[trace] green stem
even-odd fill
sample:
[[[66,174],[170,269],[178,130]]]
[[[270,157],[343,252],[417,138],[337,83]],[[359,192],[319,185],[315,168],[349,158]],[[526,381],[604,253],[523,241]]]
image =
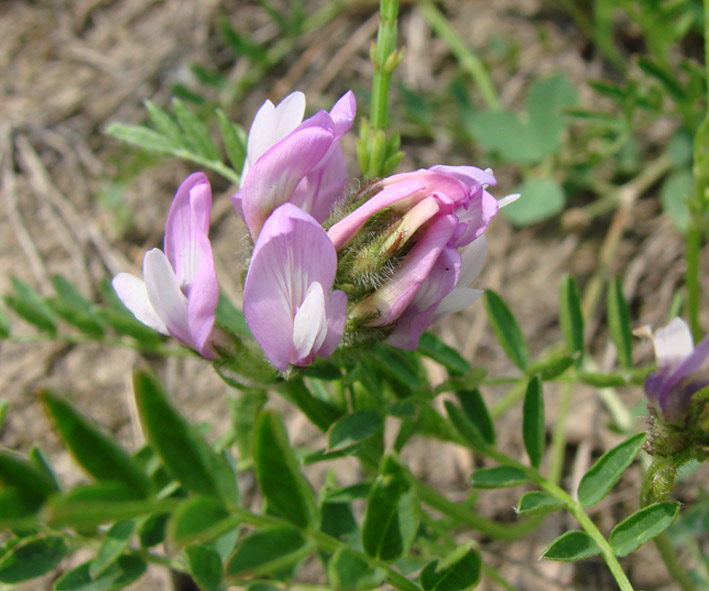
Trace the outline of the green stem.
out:
[[[699,321],[700,305],[700,280],[699,282],[701,239],[702,231],[697,222],[697,218],[701,215],[697,212],[693,212],[693,217],[686,235],[686,257],[685,286],[687,293],[687,312],[691,331],[696,343],[700,340],[702,335],[701,326]]]
[[[658,535],[654,540],[656,546],[669,573],[679,585],[683,591],[696,591],[694,584],[684,568],[680,565],[669,535],[666,531]]]
[[[550,494],[564,503],[565,508],[573,515],[586,533],[591,537],[598,547],[611,573],[622,591],[634,591],[630,582],[613,552],[610,544],[586,514],[583,507],[561,488],[543,477],[535,470],[510,458],[494,448],[488,447],[483,453],[501,464],[514,467],[524,472],[531,481]]]
[[[451,51],[458,61],[462,70],[471,76],[477,87],[489,110],[500,110],[502,106],[494,86],[482,61],[465,43],[449,24],[446,18],[432,2],[423,2],[421,6],[421,11],[431,27],[447,44]]]
[[[396,51],[397,30],[398,0],[380,0],[380,21],[376,44],[372,51],[372,59],[374,66],[374,72],[372,89],[371,122],[374,130],[385,130],[388,122],[388,103],[390,86],[393,69],[398,62],[398,55]]]
[[[516,540],[535,530],[541,522],[542,517],[534,517],[519,521],[513,524],[502,524],[496,521],[488,519],[474,513],[469,509],[449,500],[437,491],[412,476],[410,481],[415,486],[418,498],[425,504],[445,515],[453,518],[460,524],[498,540]]]

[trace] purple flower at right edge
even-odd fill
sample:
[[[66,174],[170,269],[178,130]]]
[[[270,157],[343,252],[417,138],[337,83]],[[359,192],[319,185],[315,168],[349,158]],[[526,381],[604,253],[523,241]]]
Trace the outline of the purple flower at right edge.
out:
[[[695,348],[689,327],[681,318],[675,318],[666,326],[656,331],[652,338],[656,356],[657,370],[650,374],[645,381],[644,388],[650,402],[667,422],[678,422],[688,415],[693,397],[697,392],[709,385],[709,337],[705,338]]]

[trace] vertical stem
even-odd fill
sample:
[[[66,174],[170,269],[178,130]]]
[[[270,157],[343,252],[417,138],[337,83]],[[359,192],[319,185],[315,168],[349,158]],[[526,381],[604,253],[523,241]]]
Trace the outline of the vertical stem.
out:
[[[552,432],[550,460],[548,474],[548,479],[555,484],[559,483],[563,468],[566,443],[566,424],[572,396],[573,384],[568,383],[562,386],[561,400],[558,405],[557,415]]]
[[[479,58],[450,26],[445,17],[432,2],[424,2],[421,6],[421,11],[431,27],[447,44],[459,63],[461,68],[471,76],[489,110],[500,110],[502,106],[494,86],[483,63]]]
[[[680,565],[669,535],[666,530],[659,535],[653,540],[669,573],[678,584],[683,591],[696,591],[693,583],[686,570]]]
[[[397,31],[398,0],[380,0],[380,21],[376,44],[372,50],[372,60],[375,68],[372,88],[371,121],[374,130],[385,130],[388,122],[388,99],[392,73],[397,61],[396,47]]]

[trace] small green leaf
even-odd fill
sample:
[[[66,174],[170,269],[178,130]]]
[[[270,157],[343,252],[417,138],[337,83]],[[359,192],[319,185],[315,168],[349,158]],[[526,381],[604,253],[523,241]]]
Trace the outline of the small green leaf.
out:
[[[144,500],[139,492],[133,488],[118,482],[100,482],[92,485],[75,488],[62,495],[55,495],[43,506],[43,513],[46,520],[51,524],[57,526],[69,525],[78,528],[94,527],[103,523],[129,519],[153,513],[161,508],[161,502],[156,500]]]
[[[257,417],[264,406],[268,398],[265,392],[261,390],[246,390],[233,397],[229,400],[233,430],[239,458],[250,458],[252,455],[252,445],[254,437],[254,431]]]
[[[659,534],[672,524],[679,512],[680,503],[663,502],[650,505],[638,511],[624,520],[613,528],[609,537],[609,541],[615,555],[622,557],[634,552],[639,547]]]
[[[238,172],[242,171],[246,155],[246,135],[242,127],[231,122],[221,109],[217,109],[216,114],[226,154],[234,170]]]
[[[545,422],[544,399],[541,379],[537,375],[529,381],[524,401],[523,410],[523,441],[532,466],[538,468],[541,462],[543,456],[545,441]]]
[[[566,76],[561,73],[548,78],[537,80],[530,89],[527,95],[526,104],[531,126],[535,132],[535,141],[541,143],[543,151],[548,154],[556,152],[562,146],[562,134],[566,126],[562,112],[562,108],[574,105],[577,101],[576,92]]]
[[[250,337],[251,334],[242,311],[235,307],[229,299],[224,293],[220,293],[217,306],[215,313],[216,317],[216,322],[238,335],[243,336]]]
[[[525,472],[515,467],[509,466],[498,466],[490,468],[483,468],[475,471],[470,478],[471,485],[476,488],[491,489],[505,488],[515,486],[526,483],[529,479]]]
[[[314,425],[323,431],[327,431],[333,423],[343,415],[342,411],[333,405],[313,395],[304,383],[302,379],[291,379],[285,383],[281,389],[280,394],[290,402],[299,408]]]
[[[17,278],[13,277],[12,282],[15,293],[3,296],[6,305],[26,321],[34,325],[39,329],[54,335],[57,330],[57,320],[54,314],[37,292],[28,285]]]
[[[623,386],[627,385],[628,382],[624,376],[617,374],[606,374],[594,372],[578,372],[577,374],[579,381],[598,388],[609,388]]]
[[[541,557],[550,560],[570,562],[576,561],[591,557],[601,553],[597,545],[587,533],[577,530],[573,530],[566,532],[552,542],[542,553]]]
[[[311,487],[301,472],[279,415],[271,411],[263,411],[257,420],[253,448],[253,457],[256,476],[261,490],[271,510],[300,528],[306,528],[310,526],[317,526],[319,519],[318,513]]]
[[[495,437],[494,426],[486,405],[479,388],[460,390],[455,392],[457,398],[467,416],[475,425],[486,443],[491,445],[495,445]]]
[[[384,580],[386,573],[381,569],[371,567],[369,563],[356,554],[353,550],[346,546],[340,546],[328,562],[327,567],[328,578],[331,588],[340,591],[351,591],[357,589],[369,589],[377,586]]]
[[[413,542],[418,526],[418,505],[412,488],[402,468],[390,457],[386,457],[383,462],[381,472],[373,484],[368,497],[362,528],[362,541],[364,550],[369,556],[386,561],[394,560],[407,551]]]
[[[645,433],[637,433],[615,447],[603,454],[581,479],[578,490],[578,500],[585,508],[600,502],[614,486],[642,448],[646,437]]]
[[[421,585],[424,591],[463,591],[475,587],[480,580],[482,563],[480,555],[472,542],[457,548],[443,560],[436,559],[425,566],[420,575]]]
[[[570,356],[565,354],[559,355],[558,354],[531,364],[526,368],[525,373],[528,376],[538,375],[544,381],[552,380],[561,375],[574,364],[574,359]]]
[[[462,376],[471,370],[471,364],[464,358],[453,348],[447,345],[437,336],[429,332],[424,332],[419,341],[418,350],[419,352],[446,367],[452,376]]]
[[[523,494],[514,510],[520,515],[529,515],[544,514],[553,512],[564,507],[564,503],[550,494],[539,491],[531,491]]]
[[[660,190],[660,201],[663,211],[669,218],[676,230],[681,234],[685,235],[690,225],[691,217],[691,213],[688,203],[694,193],[695,180],[690,168],[681,168],[668,176],[665,180]]]
[[[46,410],[53,420],[62,439],[66,444],[79,464],[92,476],[98,480],[123,482],[146,496],[151,493],[151,486],[148,478],[133,462],[128,453],[117,444],[114,439],[103,433],[93,421],[83,415],[68,402],[49,390],[44,390],[40,395]]]
[[[469,124],[476,139],[484,148],[499,155],[504,160],[517,163],[533,163],[541,161],[545,155],[543,143],[537,139],[536,131],[526,122],[521,121],[517,115],[509,111],[499,110],[487,112],[476,112],[471,115]]]
[[[304,557],[304,549],[307,550],[305,537],[296,529],[286,526],[276,526],[268,528],[263,528],[245,538],[241,541],[226,567],[226,574],[231,577],[256,576],[263,573],[270,573],[277,569],[281,569]]]
[[[54,582],[53,591],[117,591],[126,587],[143,576],[146,570],[146,564],[139,556],[126,555],[120,557],[96,578],[92,577],[90,573],[91,562],[87,562],[65,573]]]
[[[167,537],[177,545],[182,546],[193,541],[195,537],[223,519],[228,517],[229,513],[225,507],[216,500],[210,497],[197,496],[182,503],[172,514],[167,525]]]
[[[11,333],[11,327],[9,319],[2,308],[0,308],[0,339],[7,338]],[[0,425],[1,428],[1,422]]]
[[[214,550],[205,546],[193,545],[185,549],[189,564],[189,571],[191,575],[201,588],[207,591],[222,591],[222,563],[219,554]]]
[[[560,305],[560,323],[568,352],[574,355],[577,367],[581,367],[584,351],[584,321],[581,309],[579,291],[575,280],[571,275],[565,274],[561,282]]]
[[[378,345],[370,351],[371,358],[375,360],[378,368],[385,374],[409,388],[413,390],[420,388],[426,387],[427,384],[422,371],[419,359],[413,352],[406,351],[385,345]]]
[[[168,518],[170,514],[166,513],[154,513],[143,520],[139,527],[138,534],[140,541],[141,548],[151,548],[161,543],[165,540],[166,526]]]
[[[15,488],[20,491],[34,504],[38,505],[49,496],[58,491],[57,483],[43,470],[39,469],[17,454],[8,450],[0,450],[0,484]]]
[[[164,136],[168,138],[175,146],[180,146],[184,145],[180,128],[172,116],[164,109],[158,106],[150,100],[145,100],[144,104],[151,120],[156,129]]]
[[[371,488],[371,482],[361,482],[349,486],[328,491],[323,500],[324,503],[348,503],[355,499],[365,498],[369,495]]]
[[[363,440],[376,434],[383,427],[383,418],[377,411],[371,410],[362,410],[344,416],[332,424],[328,432],[328,451],[330,452],[350,448],[358,444]]]
[[[182,101],[175,97],[172,101],[172,106],[174,110],[185,141],[190,147],[200,154],[212,160],[219,161],[221,158],[217,147],[212,139],[206,126]]]
[[[446,400],[444,403],[446,410],[451,422],[455,428],[472,449],[479,450],[484,450],[488,443],[482,434],[477,424],[472,421],[468,415],[458,408],[453,402]]]
[[[529,358],[527,346],[518,323],[507,305],[498,294],[491,290],[485,290],[485,302],[487,314],[493,329],[500,343],[510,359],[516,366],[523,370],[528,366]]]
[[[138,372],[134,378],[134,384],[137,406],[147,437],[162,459],[166,467],[186,488],[195,492],[218,498],[228,506],[234,506],[238,501],[239,495],[235,476],[225,458],[215,451],[177,411],[168,400],[156,378],[146,372]]]
[[[138,125],[131,125],[115,122],[108,125],[106,129],[106,133],[120,140],[135,146],[144,150],[165,154],[172,154],[181,148],[181,144],[177,144],[172,140],[153,130],[147,127]]]
[[[619,361],[621,366],[628,370],[632,369],[632,335],[629,312],[626,300],[622,292],[622,285],[618,277],[611,279],[608,286],[607,305],[607,311],[609,330],[613,341],[617,349]]]
[[[522,196],[516,201],[505,207],[502,211],[503,215],[513,224],[519,226],[529,226],[550,219],[562,211],[566,202],[566,195],[561,185],[554,178],[540,178],[527,181],[513,189],[512,193],[518,193]]]
[[[104,333],[104,326],[93,311],[93,305],[81,295],[77,289],[62,275],[55,275],[51,280],[59,299],[51,299],[46,302],[57,315],[87,334],[95,338],[101,338]]]
[[[125,520],[116,522],[109,528],[101,545],[98,554],[91,563],[89,569],[89,573],[92,579],[96,579],[109,567],[114,563],[128,546],[132,537],[136,530],[136,520]]]
[[[62,537],[38,535],[24,539],[0,557],[0,583],[13,584],[38,577],[56,568],[68,552],[68,548]]]

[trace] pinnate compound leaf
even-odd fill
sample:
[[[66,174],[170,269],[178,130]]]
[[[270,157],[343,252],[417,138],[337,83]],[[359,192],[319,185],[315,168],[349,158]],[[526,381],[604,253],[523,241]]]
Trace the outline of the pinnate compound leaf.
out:
[[[155,377],[147,372],[138,372],[134,377],[134,386],[138,411],[148,439],[162,459],[169,472],[189,490],[219,499],[227,506],[234,506],[238,501],[239,495],[235,476],[225,458],[214,450],[177,411],[169,401],[165,393]]]
[[[125,450],[106,434],[90,419],[84,416],[67,401],[52,391],[46,390],[39,394],[45,408],[53,420],[62,439],[80,465],[92,476],[98,480],[121,482],[134,488],[145,496],[150,495],[151,487],[148,476],[138,468]]]
[[[419,519],[418,506],[414,491],[403,470],[392,457],[387,456],[383,461],[380,474],[373,484],[368,497],[362,529],[362,539],[364,551],[372,557],[387,561],[394,560],[408,550],[413,542],[418,526]]]
[[[621,366],[628,370],[632,369],[632,334],[628,306],[622,291],[622,285],[620,279],[616,277],[609,281],[607,297],[607,309],[608,323],[611,337],[617,349],[619,361]]]
[[[660,502],[645,507],[627,518],[613,528],[609,537],[609,541],[615,555],[622,557],[632,553],[643,544],[658,535],[673,523],[679,512],[680,503]]]
[[[255,471],[259,486],[271,510],[300,528],[317,527],[319,517],[312,489],[300,470],[281,419],[277,412],[265,411],[260,414],[256,424],[254,441],[252,449]]]
[[[199,545],[193,545],[185,549],[189,564],[189,570],[190,574],[202,589],[206,591],[222,591],[221,585],[223,572],[222,563],[219,555],[214,549]]]
[[[545,441],[545,416],[543,391],[541,379],[536,375],[529,381],[524,401],[523,410],[523,441],[532,466],[538,468],[541,462],[543,456]]]
[[[276,527],[263,528],[245,538],[241,541],[226,567],[226,574],[231,577],[248,575],[255,576],[283,568],[302,558],[306,552],[306,541],[300,531],[289,526],[274,526]]]
[[[8,584],[15,584],[38,577],[56,568],[68,552],[68,548],[62,537],[38,535],[26,538],[22,540],[0,557],[0,582]]]
[[[564,507],[564,503],[555,497],[545,492],[539,491],[531,491],[523,494],[514,510],[520,515],[529,515],[544,514],[553,512]]]
[[[183,146],[184,142],[180,128],[174,118],[164,109],[160,107],[150,100],[146,100],[144,103],[152,123],[158,132],[170,140],[176,146]]]
[[[567,350],[574,355],[577,367],[580,367],[583,358],[584,350],[584,321],[581,309],[580,301],[580,297],[577,284],[575,280],[572,276],[567,274],[563,277],[561,282],[560,305],[560,322]]]
[[[529,353],[521,330],[517,321],[507,305],[498,294],[491,290],[485,290],[485,302],[487,314],[498,340],[512,362],[518,367],[523,370],[529,365]]]
[[[49,307],[35,290],[25,283],[17,278],[13,277],[12,282],[14,293],[3,296],[6,305],[21,317],[41,330],[53,335],[57,333],[57,318]]]
[[[421,586],[426,591],[463,591],[475,587],[480,580],[482,561],[479,553],[470,543],[458,548],[443,560],[436,559],[428,564],[422,571],[420,577]]]
[[[620,444],[603,454],[581,479],[578,490],[578,499],[582,506],[588,507],[600,502],[615,485],[642,448],[645,440],[645,433],[639,433],[632,436]]]
[[[471,485],[476,488],[489,489],[494,489],[511,487],[526,483],[529,479],[525,472],[513,466],[497,466],[489,468],[483,468],[475,471],[470,478]]]
[[[117,560],[129,544],[131,539],[137,528],[137,522],[132,519],[116,522],[109,528],[101,545],[98,554],[91,563],[89,569],[89,573],[92,579],[96,579],[98,577]]]
[[[544,551],[541,557],[550,560],[571,562],[580,560],[594,556],[600,553],[600,549],[590,536],[585,532],[578,530],[573,530],[564,533],[550,544]]]
[[[91,577],[90,570],[92,562],[86,562],[67,572],[54,582],[53,591],[117,591],[129,585],[139,579],[146,572],[146,564],[139,556],[125,555],[119,558],[107,568],[97,577]]]
[[[51,281],[59,298],[51,298],[46,301],[51,310],[68,323],[95,339],[100,339],[104,334],[104,326],[99,317],[94,313],[92,304],[82,296],[76,288],[64,277],[60,275],[54,275]]]
[[[328,432],[328,452],[343,450],[354,446],[377,433],[382,427],[384,422],[381,414],[374,410],[366,409],[367,410],[358,411],[344,416],[332,424]]]

